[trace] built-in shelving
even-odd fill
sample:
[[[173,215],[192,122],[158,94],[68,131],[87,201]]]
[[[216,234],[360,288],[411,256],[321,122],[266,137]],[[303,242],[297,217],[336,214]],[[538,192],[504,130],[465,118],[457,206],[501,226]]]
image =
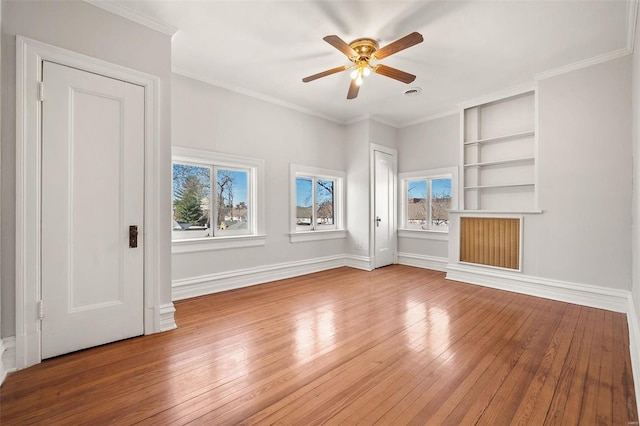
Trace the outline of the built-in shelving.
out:
[[[533,186],[536,184],[532,183],[516,183],[512,184],[503,184],[491,185],[469,186],[465,186],[464,189],[467,190],[471,190],[494,189],[503,188],[526,187]]]
[[[476,163],[464,164],[464,168],[475,167],[488,167],[506,165],[511,165],[529,163],[533,164],[535,161],[535,157],[530,156],[528,157],[513,158],[504,160],[491,161]]]
[[[535,211],[537,207],[537,196],[536,191],[537,173],[536,154],[535,91],[531,90],[504,98],[466,108],[463,113],[461,151],[461,163],[463,174],[464,209],[478,211]]]
[[[502,142],[515,139],[520,139],[534,136],[536,131],[530,130],[528,131],[522,132],[506,135],[488,138],[477,140],[472,141],[464,142],[464,145],[475,145],[493,143]]]

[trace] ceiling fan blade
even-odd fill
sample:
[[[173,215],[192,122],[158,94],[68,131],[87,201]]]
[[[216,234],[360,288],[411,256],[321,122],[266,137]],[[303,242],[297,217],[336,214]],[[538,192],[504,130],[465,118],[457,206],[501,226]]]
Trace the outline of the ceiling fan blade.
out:
[[[420,43],[424,40],[422,35],[418,32],[414,32],[397,40],[375,51],[373,55],[376,59],[380,60],[398,52]]]
[[[357,57],[358,53],[339,37],[336,35],[328,35],[323,38],[323,40],[330,44],[337,49],[350,58],[353,57]]]
[[[301,80],[306,83],[329,75],[344,71],[345,70],[349,68],[348,66],[340,66],[335,68],[324,71],[304,78]]]
[[[374,72],[384,76],[389,77],[402,82],[408,84],[412,82],[416,79],[416,76],[392,67],[386,66],[381,64],[375,65]]]
[[[351,81],[348,92],[347,97],[347,99],[355,99],[358,95],[359,90],[360,86],[356,84],[356,80],[355,79],[351,79]]]

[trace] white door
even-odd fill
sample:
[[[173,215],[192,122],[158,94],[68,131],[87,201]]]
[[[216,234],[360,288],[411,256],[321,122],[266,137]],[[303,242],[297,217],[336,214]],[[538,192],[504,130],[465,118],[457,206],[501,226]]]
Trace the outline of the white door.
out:
[[[144,92],[143,87],[49,62],[43,62],[44,100],[42,104],[42,270],[42,359],[81,349],[143,334],[143,266]],[[130,248],[130,226],[136,226],[140,235],[135,248]]]
[[[374,151],[374,205],[375,209],[374,216],[374,226],[375,268],[393,264],[395,255],[395,231],[394,220],[395,222],[394,187],[395,183],[394,174],[393,155],[379,151]]]

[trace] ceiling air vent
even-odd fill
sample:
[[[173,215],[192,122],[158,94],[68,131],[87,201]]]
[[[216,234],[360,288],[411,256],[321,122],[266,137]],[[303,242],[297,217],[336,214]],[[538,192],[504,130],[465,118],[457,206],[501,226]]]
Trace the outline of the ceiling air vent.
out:
[[[422,91],[422,89],[418,87],[414,87],[405,91],[404,94],[407,96],[415,96],[419,95]]]

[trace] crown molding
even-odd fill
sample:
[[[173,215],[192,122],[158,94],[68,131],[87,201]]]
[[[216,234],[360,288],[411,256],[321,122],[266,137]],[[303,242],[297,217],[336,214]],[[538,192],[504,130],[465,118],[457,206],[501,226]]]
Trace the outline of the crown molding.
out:
[[[238,86],[231,85],[219,82],[202,76],[183,69],[179,67],[173,66],[171,71],[175,74],[200,81],[214,86],[240,94],[276,105],[309,115],[317,117],[337,124],[344,125],[345,122],[337,119],[317,112],[299,105],[287,102],[280,99],[276,98]]]
[[[537,85],[536,82],[528,82],[513,86],[497,91],[472,99],[459,103],[457,108],[462,109],[469,108],[489,103],[507,98],[536,90]]]
[[[626,56],[632,54],[632,51],[625,47],[617,50],[608,52],[604,54],[600,55],[570,64],[537,74],[532,77],[537,81],[543,80],[595,65]]]
[[[179,28],[173,26],[150,17],[132,9],[120,3],[115,3],[111,1],[101,0],[83,0],[87,3],[142,25],[171,37],[176,34]]]
[[[397,129],[398,127],[398,123],[396,122],[390,121],[379,116],[375,115],[369,115],[368,118],[373,121],[379,122],[380,123]]]
[[[425,123],[439,119],[459,114],[461,109],[454,109],[452,110],[447,110],[427,116],[422,118],[401,123],[397,128],[404,128],[409,127],[420,124]]]
[[[627,48],[632,54],[634,50],[635,36],[637,23],[638,7],[638,0],[628,0],[627,7]]]

